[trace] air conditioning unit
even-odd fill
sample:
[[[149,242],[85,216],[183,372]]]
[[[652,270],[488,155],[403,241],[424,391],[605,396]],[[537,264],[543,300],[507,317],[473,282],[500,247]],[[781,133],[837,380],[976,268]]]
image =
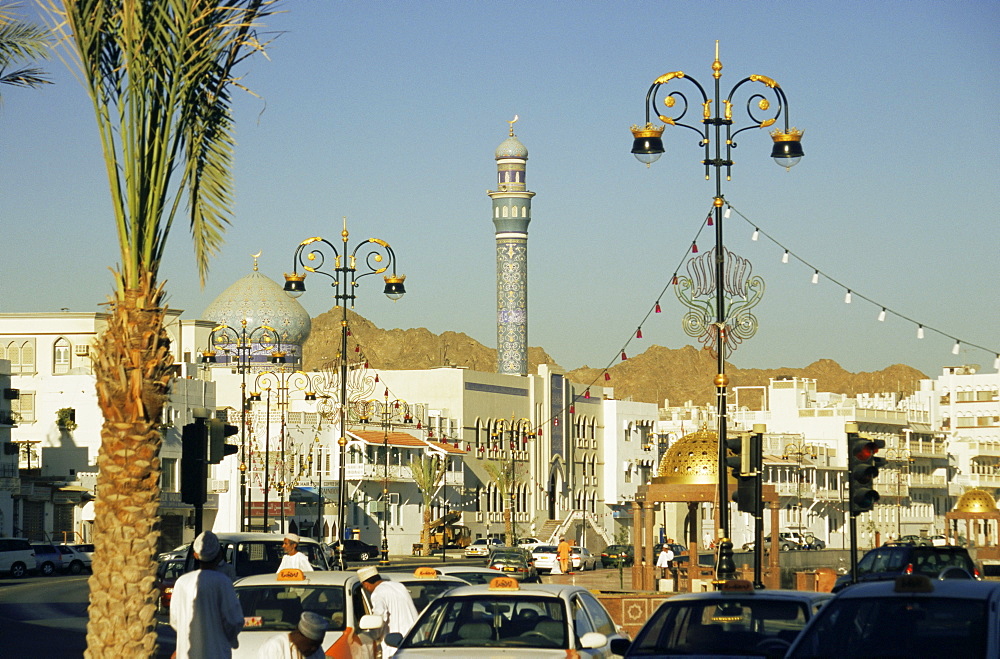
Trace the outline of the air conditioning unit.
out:
[[[214,493],[218,493],[227,492],[229,489],[229,480],[209,480],[209,490]]]
[[[372,500],[368,502],[368,513],[372,514],[385,512],[385,503],[380,500]]]
[[[89,344],[78,344],[74,346],[74,355],[79,356],[85,356],[89,355]]]

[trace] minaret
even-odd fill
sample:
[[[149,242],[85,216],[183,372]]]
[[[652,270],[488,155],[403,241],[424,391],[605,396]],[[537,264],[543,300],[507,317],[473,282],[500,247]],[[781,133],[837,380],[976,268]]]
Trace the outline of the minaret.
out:
[[[493,220],[496,229],[497,279],[497,371],[503,374],[527,375],[527,230],[531,215],[531,199],[535,193],[527,191],[525,181],[527,150],[514,134],[513,125],[518,119],[516,115],[510,123],[509,136],[495,151],[498,175],[498,189],[487,193],[492,198]]]

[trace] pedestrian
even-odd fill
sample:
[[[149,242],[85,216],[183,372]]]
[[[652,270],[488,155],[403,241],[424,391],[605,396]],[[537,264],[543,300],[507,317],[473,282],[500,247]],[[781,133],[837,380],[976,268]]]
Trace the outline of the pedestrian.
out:
[[[557,556],[561,572],[565,574],[570,574],[570,555],[571,547],[564,537],[560,537],[560,542],[557,547]]]
[[[198,568],[179,577],[175,583],[170,605],[170,625],[176,632],[176,659],[225,659],[232,657],[232,649],[238,648],[238,635],[243,625],[243,613],[230,578],[216,569],[221,557],[221,548],[217,536],[211,531],[205,531],[194,539],[192,549]]]
[[[664,543],[662,547],[655,564],[657,568],[661,568],[661,578],[666,579],[674,557],[674,553],[668,544]]]
[[[393,656],[397,648],[386,645],[384,638],[387,633],[397,632],[405,636],[416,620],[418,613],[405,586],[401,583],[383,580],[375,566],[367,566],[358,570],[357,574],[363,588],[368,592],[373,614],[381,616],[384,622],[381,645],[383,659]]]
[[[305,553],[299,552],[297,548],[300,542],[300,538],[297,534],[291,533],[286,533],[284,537],[282,546],[285,553],[278,567],[278,572],[284,569],[298,569],[304,571],[314,571]]]
[[[328,624],[324,617],[314,612],[305,611],[301,615],[296,629],[286,634],[275,635],[261,646],[257,654],[258,659],[322,659],[325,655],[322,646]]]

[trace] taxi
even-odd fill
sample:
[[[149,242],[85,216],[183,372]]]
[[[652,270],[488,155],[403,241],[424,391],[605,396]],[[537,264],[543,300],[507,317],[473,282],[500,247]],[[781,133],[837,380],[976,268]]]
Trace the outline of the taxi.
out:
[[[966,578],[939,580],[920,574],[899,576],[893,581],[861,583],[841,591],[804,629],[786,655],[792,658],[821,657],[947,657],[980,658],[1000,656],[1000,583],[979,581]]]
[[[442,595],[458,587],[469,585],[468,581],[453,575],[441,574],[435,567],[418,567],[413,572],[391,571],[378,570],[380,577],[384,580],[402,583],[406,588],[418,613],[422,611],[428,604]]]
[[[380,616],[365,615],[371,610],[355,571],[303,571],[296,569],[287,569],[280,572],[247,577],[237,581],[234,587],[244,615],[244,626],[239,635],[239,647],[233,650],[233,658],[256,658],[259,648],[277,634],[296,630],[302,611],[313,611],[328,621],[328,629],[323,642],[323,648],[327,657],[348,659],[371,651],[373,635],[380,632],[383,622]]]
[[[664,601],[637,634],[634,642],[614,641],[611,649],[625,657],[663,658],[686,655],[727,656],[782,657],[807,623],[834,596],[828,593],[784,590],[755,590],[751,581],[730,580],[723,583],[718,591],[678,594]],[[829,656],[851,656],[834,654]]]
[[[487,567],[483,567],[463,565],[443,565],[435,569],[440,574],[455,577],[463,580],[472,585],[488,584],[491,580],[497,576],[497,571]]]
[[[389,633],[385,643],[397,648],[394,658],[403,659],[430,657],[513,657],[527,659],[561,658],[602,659],[612,656],[611,643],[616,640],[628,641],[617,628],[607,611],[591,592],[580,586],[557,584],[522,584],[510,577],[496,577],[487,584],[461,587],[439,597],[424,610],[408,634]]]

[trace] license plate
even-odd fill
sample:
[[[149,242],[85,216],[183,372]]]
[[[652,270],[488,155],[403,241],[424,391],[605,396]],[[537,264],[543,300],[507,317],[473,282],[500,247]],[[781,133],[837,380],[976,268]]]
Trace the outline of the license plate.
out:
[[[512,567],[505,567],[504,566],[503,571],[508,572],[516,572],[516,568]]]

